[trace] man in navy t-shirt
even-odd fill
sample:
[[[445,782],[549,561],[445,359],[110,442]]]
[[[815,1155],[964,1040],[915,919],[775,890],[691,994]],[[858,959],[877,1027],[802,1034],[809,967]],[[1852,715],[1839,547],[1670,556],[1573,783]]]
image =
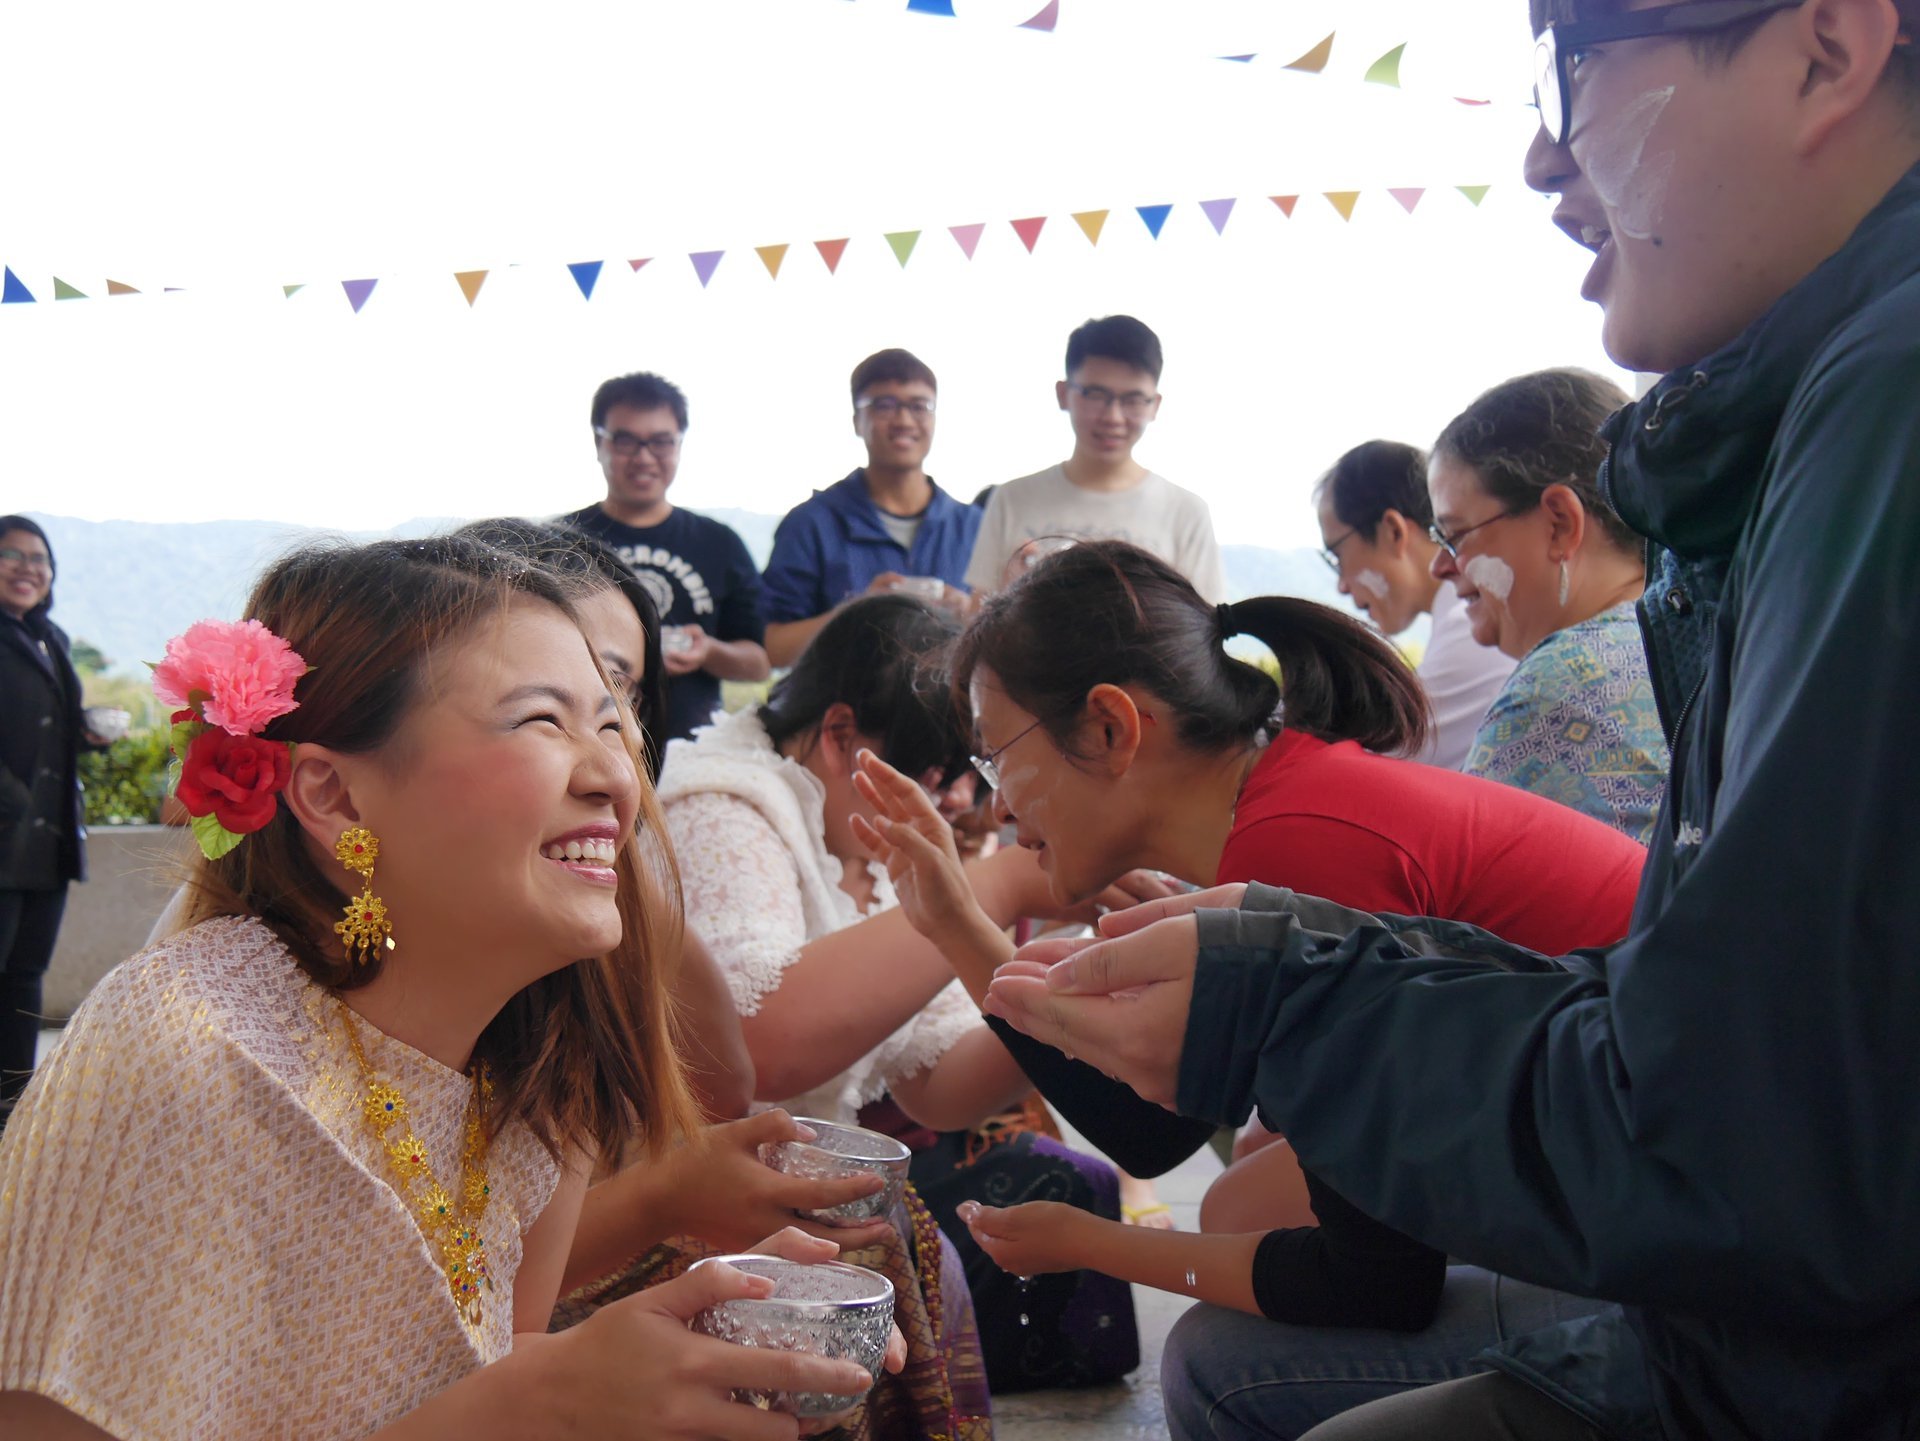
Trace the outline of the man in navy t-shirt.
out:
[[[969,594],[963,579],[981,520],[981,511],[942,492],[926,474],[924,463],[933,439],[936,384],[932,370],[906,350],[888,349],[866,358],[852,373],[853,425],[867,449],[868,464],[792,509],[779,525],[765,578],[768,622],[765,645],[774,664],[789,666],[840,604],[862,594],[902,591],[958,612]]]
[[[655,602],[663,622],[663,662],[669,678],[667,738],[683,738],[708,721],[719,706],[721,680],[760,680],[769,675],[758,573],[740,536],[723,523],[671,505],[665,497],[675,478],[689,411],[683,392],[657,375],[637,373],[606,381],[594,395],[591,415],[597,455],[608,486],[605,501],[563,517],[563,521],[604,541],[629,565]]]

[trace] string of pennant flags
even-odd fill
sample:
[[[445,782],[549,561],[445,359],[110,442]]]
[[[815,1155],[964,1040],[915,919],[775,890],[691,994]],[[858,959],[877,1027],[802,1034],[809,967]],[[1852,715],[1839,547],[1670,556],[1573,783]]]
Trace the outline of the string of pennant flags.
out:
[[[1285,220],[1292,220],[1302,202],[1324,201],[1344,221],[1351,221],[1367,191],[1345,190],[1267,196]],[[1090,247],[1098,247],[1114,211],[1100,209],[1072,212],[1069,217]],[[0,305],[37,303],[40,298],[11,267],[0,267]],[[985,221],[944,227],[967,261],[972,261],[990,228]],[[566,267],[584,300],[591,301],[608,260],[568,262]],[[715,249],[686,252],[701,289],[709,288],[729,250]],[[903,270],[916,252],[926,229],[883,232],[882,238]],[[1227,197],[1194,202],[1216,235],[1223,236],[1239,202]],[[1153,240],[1158,240],[1176,207],[1172,202],[1132,206],[1133,212]],[[1027,254],[1034,254],[1050,218],[1044,215],[1013,219],[1007,222]],[[812,241],[812,247],[830,275],[837,273],[853,236]],[[751,247],[770,279],[778,281],[793,245],[782,243]],[[364,308],[381,282],[377,276],[337,282],[355,314]],[[477,303],[493,268],[451,272],[470,308]],[[1380,192],[1410,217],[1431,192],[1430,187],[1388,187]],[[53,301],[86,300],[96,295],[57,275],[50,276]],[[1492,187],[1488,185],[1458,185],[1450,189],[1478,209]],[[150,293],[120,280],[104,279],[106,298]],[[628,258],[625,262],[635,274],[663,257]],[[280,286],[288,300],[309,287],[304,281]],[[164,286],[160,293],[179,293],[184,287]]]

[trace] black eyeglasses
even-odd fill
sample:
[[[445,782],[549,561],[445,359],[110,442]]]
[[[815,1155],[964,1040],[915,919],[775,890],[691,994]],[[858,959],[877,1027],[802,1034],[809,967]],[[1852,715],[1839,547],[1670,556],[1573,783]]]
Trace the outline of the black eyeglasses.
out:
[[[1318,553],[1329,568],[1337,573],[1340,567],[1339,547],[1359,533],[1356,529],[1351,529],[1340,536],[1328,542],[1320,548]]]
[[[51,575],[53,568],[51,556],[43,553],[28,553],[12,547],[0,548],[0,562],[22,570],[43,572]]]
[[[999,757],[1020,740],[1042,724],[1041,720],[1036,720],[1007,742],[984,756],[970,756],[969,760],[974,769],[993,791],[998,791],[1002,785],[997,762]]]
[[[633,457],[643,447],[649,450],[656,458],[665,459],[677,450],[681,436],[663,433],[645,437],[620,429],[610,431],[604,427],[596,426],[593,432],[605,442],[612,453],[623,458]]]
[[[1437,522],[1429,525],[1427,533],[1432,541],[1446,551],[1456,562],[1459,558],[1459,544],[1467,536],[1476,531],[1499,521],[1521,514],[1520,510],[1510,509],[1501,512],[1483,521],[1451,533],[1443,531]]]
[[[891,396],[864,397],[856,402],[856,410],[865,410],[876,418],[889,419],[903,412],[915,419],[923,419],[935,413],[935,402],[931,399],[919,397],[904,400]]]
[[[1125,417],[1138,420],[1148,415],[1159,396],[1139,392],[1116,393],[1104,387],[1083,385],[1069,382],[1069,389],[1088,409],[1097,413],[1103,413],[1116,403]]]
[[[1614,41],[1710,33],[1803,4],[1805,0],[1686,0],[1677,4],[1594,19],[1548,25],[1537,39],[1535,55],[1535,97],[1548,138],[1557,144],[1565,144],[1571,132],[1570,64],[1588,47]]]

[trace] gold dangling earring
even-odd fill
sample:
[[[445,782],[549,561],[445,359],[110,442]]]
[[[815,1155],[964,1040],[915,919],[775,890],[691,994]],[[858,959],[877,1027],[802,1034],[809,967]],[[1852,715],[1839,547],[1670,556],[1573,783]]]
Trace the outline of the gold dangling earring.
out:
[[[1569,598],[1570,586],[1569,562],[1565,558],[1560,562],[1559,571],[1558,603],[1562,608],[1566,607]]]
[[[346,903],[343,920],[335,924],[334,930],[344,943],[349,958],[359,965],[367,965],[381,946],[390,951],[396,948],[391,936],[392,927],[383,901],[372,893],[372,877],[379,850],[379,839],[366,827],[354,826],[344,831],[336,845],[336,858],[350,871],[364,877],[360,894]]]

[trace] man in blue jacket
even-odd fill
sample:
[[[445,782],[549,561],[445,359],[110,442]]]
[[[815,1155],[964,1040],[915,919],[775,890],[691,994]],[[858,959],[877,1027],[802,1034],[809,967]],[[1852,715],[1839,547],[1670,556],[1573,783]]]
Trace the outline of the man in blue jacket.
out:
[[[923,468],[934,436],[937,386],[931,369],[904,349],[888,349],[864,359],[852,373],[853,426],[867,448],[868,464],[792,509],[779,525],[763,581],[767,620],[766,647],[773,665],[788,666],[842,602],[863,594],[905,591],[957,612],[969,594],[963,580],[982,514],[979,509],[946,495]]]
[[[988,1010],[1193,1117],[1231,1123],[1255,1105],[1309,1165],[1365,1211],[1469,1263],[1615,1305],[1487,1351],[1473,1375],[1369,1402],[1311,1429],[1315,1441],[1474,1436],[1890,1441],[1920,1435],[1920,635],[1920,0],[1552,0],[1534,0],[1543,127],[1527,158],[1529,183],[1560,198],[1556,223],[1596,254],[1583,292],[1603,306],[1607,348],[1620,363],[1667,377],[1609,423],[1604,488],[1619,513],[1654,544],[1642,623],[1674,764],[1631,935],[1608,953],[1543,958],[1459,925],[1357,914],[1282,890],[1202,900],[1197,919],[1161,902],[1105,924],[1110,937],[1043,971],[1070,943],[1027,956],[996,982]],[[1185,1341],[1197,1307],[1168,1342],[1169,1415],[1179,1436],[1262,1435],[1255,1383],[1235,1383]]]

